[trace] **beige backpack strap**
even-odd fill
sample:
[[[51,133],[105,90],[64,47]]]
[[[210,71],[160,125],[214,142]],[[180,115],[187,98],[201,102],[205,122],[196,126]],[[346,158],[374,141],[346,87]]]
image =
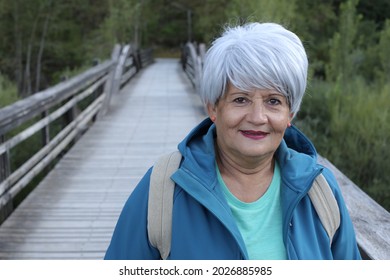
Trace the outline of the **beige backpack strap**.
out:
[[[170,178],[173,173],[178,169],[181,159],[181,155],[179,151],[176,151],[169,154],[165,155],[158,159],[153,168],[151,173],[149,194],[148,207],[148,216],[147,225],[148,235],[150,243],[160,251],[160,255],[162,259],[166,259],[169,255],[171,243],[173,196],[175,183]]]
[[[331,245],[333,237],[339,227],[340,223],[340,212],[338,204],[330,187],[327,181],[324,176],[321,174],[317,176],[317,177],[308,193],[314,207],[328,235],[330,240]]]

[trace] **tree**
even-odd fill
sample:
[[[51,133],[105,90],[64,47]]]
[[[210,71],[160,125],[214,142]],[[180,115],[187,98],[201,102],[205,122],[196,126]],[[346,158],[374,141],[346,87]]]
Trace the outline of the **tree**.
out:
[[[389,19],[385,21],[384,28],[380,33],[380,38],[378,46],[378,53],[380,60],[380,67],[381,65],[380,77],[384,84],[390,84],[390,52],[389,54],[390,46],[390,19]]]
[[[335,81],[339,79],[343,86],[347,84],[347,80],[352,78],[350,77],[355,77],[359,66],[359,59],[361,55],[361,49],[359,49],[358,40],[359,40],[358,33],[358,27],[362,17],[357,14],[356,7],[359,0],[349,0],[346,2],[341,4],[340,9],[340,18],[338,30],[334,35],[331,42],[330,53],[330,60],[326,71],[327,79],[330,81]]]

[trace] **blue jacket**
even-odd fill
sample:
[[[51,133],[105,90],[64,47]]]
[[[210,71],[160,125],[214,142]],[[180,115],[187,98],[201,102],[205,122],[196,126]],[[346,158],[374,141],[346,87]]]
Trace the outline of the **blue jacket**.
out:
[[[283,237],[289,259],[360,259],[353,226],[335,178],[330,171],[316,163],[316,150],[309,140],[295,127],[291,127],[286,130],[284,138],[275,155],[281,169],[282,183],[281,189],[283,213]],[[207,118],[191,132],[178,146],[183,158],[180,168],[171,177],[176,183],[173,210],[171,255],[167,259],[219,259],[248,259],[248,254],[245,245],[217,179],[215,168],[215,154],[214,147],[215,125]],[[125,205],[119,218],[110,244],[104,259],[160,259],[159,252],[148,242],[147,225],[147,215],[148,193],[151,170],[150,168],[132,193]],[[314,179],[321,171],[325,175],[339,204],[341,219],[341,224],[334,237],[331,248],[329,239],[307,195]]]

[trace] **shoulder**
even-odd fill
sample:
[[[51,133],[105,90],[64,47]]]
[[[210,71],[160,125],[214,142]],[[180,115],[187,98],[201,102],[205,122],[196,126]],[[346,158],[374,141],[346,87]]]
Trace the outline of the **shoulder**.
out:
[[[131,192],[128,197],[123,207],[121,214],[119,218],[119,222],[126,222],[135,218],[134,215],[136,216],[140,214],[140,211],[146,211],[147,207],[148,200],[149,188],[150,176],[152,168],[150,168],[144,175],[142,178]]]
[[[153,168],[154,167],[150,167],[140,180],[134,189],[131,193],[129,199],[133,197],[134,197],[138,198],[147,196],[149,192],[149,188],[151,175]]]
[[[317,165],[322,169],[322,173],[327,181],[333,192],[337,200],[343,199],[342,198],[342,193],[338,183],[337,179],[332,171],[328,168],[320,164]]]
[[[126,202],[120,214],[112,236],[110,244],[106,252],[105,259],[158,259],[158,253],[156,249],[151,246],[148,239],[146,227],[147,221],[147,212],[148,202],[149,184],[151,171],[151,167],[145,174],[131,193]]]

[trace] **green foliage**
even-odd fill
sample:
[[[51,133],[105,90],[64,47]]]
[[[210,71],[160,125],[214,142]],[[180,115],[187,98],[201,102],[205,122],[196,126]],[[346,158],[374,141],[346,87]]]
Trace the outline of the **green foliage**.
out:
[[[338,7],[337,0],[329,0],[325,1],[321,0],[296,0],[296,15],[293,22],[293,26],[294,30],[302,40],[306,48],[310,62],[311,71],[315,77],[325,78],[325,67],[329,60],[329,52],[330,40],[337,29],[338,19],[339,21],[338,12]]]
[[[295,19],[296,13],[296,1],[288,0],[273,1],[261,0],[254,1],[252,0],[233,0],[232,3],[233,8],[228,11],[228,17],[247,18],[262,22],[277,22],[282,24],[286,26],[290,26]]]
[[[245,22],[257,21],[264,22],[270,21],[277,22],[289,27],[293,27],[297,16],[296,9],[296,1],[286,0],[273,1],[261,0],[217,0],[213,1],[200,1],[200,4],[195,6],[195,23],[196,29],[202,31],[198,36],[204,42],[208,43],[219,34],[225,24],[235,24]]]
[[[16,0],[2,0],[0,12],[0,35],[3,39],[0,45],[1,60],[0,71],[16,83],[18,95],[25,96],[56,83],[53,77],[57,71],[61,71],[65,68],[72,68],[80,66],[86,59],[86,48],[88,36],[92,31],[96,29],[107,13],[107,0],[86,1],[68,0],[69,1],[37,0],[26,1]]]
[[[7,78],[0,74],[0,108],[4,107],[13,103],[17,101],[18,100],[17,91],[15,85],[11,82]]]
[[[380,34],[380,38],[378,46],[378,53],[381,69],[379,73],[380,78],[387,83],[389,83],[390,81],[390,51],[389,53],[390,47],[390,19],[389,19],[385,22],[385,26],[384,28],[381,32]]]
[[[138,11],[139,4],[134,3],[137,1],[128,1],[120,0],[118,1],[110,1],[110,12],[108,16],[105,20],[108,28],[104,31],[110,33],[105,35],[113,36],[112,37],[113,40],[108,40],[111,42],[115,42],[126,43],[134,38],[134,27],[136,14]]]
[[[339,14],[339,20],[333,31],[332,39],[328,42],[328,59],[323,60],[325,68],[325,80],[320,80],[321,76],[314,75],[309,87],[296,122],[312,140],[320,154],[327,158],[354,182],[389,211],[390,209],[390,193],[389,186],[390,182],[389,165],[390,151],[388,147],[390,132],[390,117],[388,110],[390,103],[390,89],[389,70],[390,58],[388,52],[390,45],[389,21],[376,23],[358,12],[366,12],[357,0],[350,0],[341,3],[339,10],[334,10],[335,14]],[[378,26],[383,26],[382,30],[378,33]]]
[[[297,123],[312,140],[321,155],[327,158],[353,181],[386,208],[390,211],[390,193],[388,187],[390,183],[389,165],[390,153],[389,147],[390,117],[388,110],[390,103],[390,83],[384,86],[376,85],[369,85],[363,80],[358,78],[350,81],[348,87],[343,86],[339,83],[331,83],[314,80],[311,89],[314,93],[305,97]]]
[[[356,6],[359,0],[350,0],[341,4],[340,9],[341,13],[340,14],[339,30],[334,35],[331,42],[330,55],[330,60],[326,70],[327,77],[329,81],[335,81],[340,78],[344,82],[352,77],[356,76],[356,71],[359,65],[361,54],[359,47],[356,43],[358,40],[357,36],[358,34],[358,28],[361,17],[356,14]]]
[[[86,63],[77,67],[72,68],[67,67],[58,71],[53,74],[53,80],[55,83],[56,84],[69,79],[76,76],[89,69],[92,67],[92,62],[88,63]]]
[[[366,20],[370,21],[375,22],[378,27],[378,28],[382,29],[385,22],[389,17],[390,13],[390,2],[387,0],[374,0],[376,1],[368,0],[360,0],[357,6],[358,12],[359,13],[363,15]]]

